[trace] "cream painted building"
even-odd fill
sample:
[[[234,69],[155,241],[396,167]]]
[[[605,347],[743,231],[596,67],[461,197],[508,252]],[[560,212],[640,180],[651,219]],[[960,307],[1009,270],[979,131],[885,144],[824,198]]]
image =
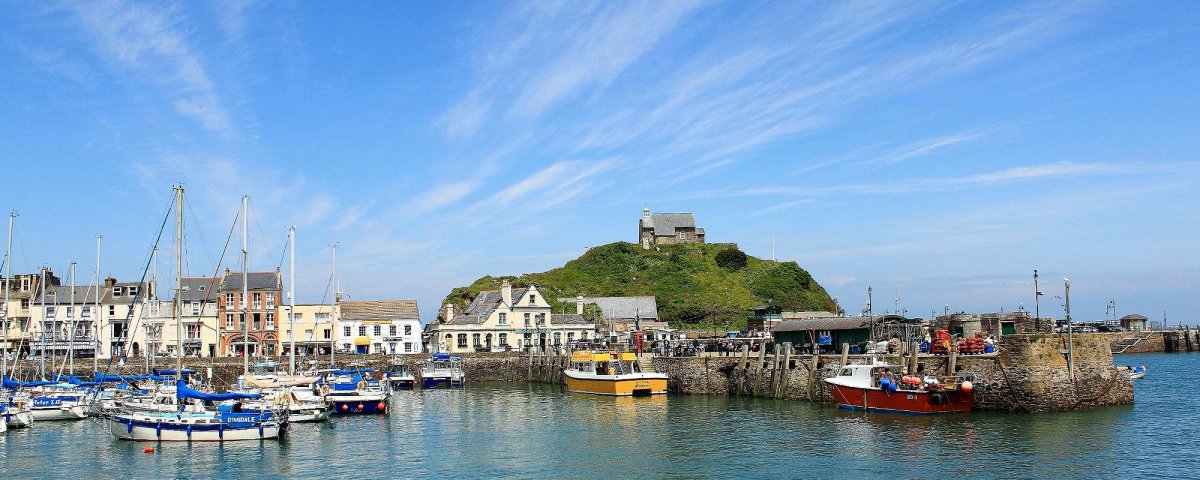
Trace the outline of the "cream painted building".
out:
[[[331,304],[296,304],[294,315],[289,321],[290,305],[282,305],[278,307],[277,318],[283,319],[278,327],[280,332],[278,351],[283,355],[290,355],[293,334],[298,357],[313,355],[328,355],[330,347],[334,344],[338,317],[336,307]]]
[[[46,268],[41,272],[34,274],[14,274],[10,284],[7,279],[1,280],[4,288],[8,289],[8,303],[3,305],[3,297],[0,297],[0,321],[7,321],[7,332],[0,333],[0,342],[4,342],[9,350],[12,357],[14,352],[29,353],[33,332],[37,329],[37,325],[33,318],[32,306],[38,293],[42,287],[42,274],[46,274],[46,283],[57,287],[59,280],[50,269]]]
[[[506,279],[500,289],[481,292],[461,314],[456,314],[452,304],[447,304],[439,319],[427,327],[431,351],[440,351],[454,353],[485,351],[536,350],[565,345],[578,341],[588,341],[596,338],[595,325],[578,314],[553,314],[550,305],[535,286],[514,289]]]
[[[217,291],[220,286],[220,277],[183,277],[181,290],[178,294],[180,305],[179,319],[182,323],[182,328],[177,330],[174,311],[175,299],[156,300],[149,311],[152,316],[145,324],[154,325],[154,333],[158,336],[146,336],[146,342],[153,352],[168,356],[175,356],[180,347],[179,335],[182,334],[183,353],[189,357],[214,357],[218,349],[217,316]]]

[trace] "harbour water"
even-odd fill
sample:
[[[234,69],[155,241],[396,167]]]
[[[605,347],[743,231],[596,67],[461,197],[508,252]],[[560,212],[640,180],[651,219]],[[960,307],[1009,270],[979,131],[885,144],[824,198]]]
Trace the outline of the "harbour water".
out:
[[[1117,356],[1117,364],[1146,365],[1150,374],[1135,383],[1135,405],[1056,414],[976,413],[929,417],[849,412],[807,402],[716,396],[673,396],[652,398],[611,398],[569,394],[560,386],[518,383],[475,383],[463,390],[402,392],[393,398],[390,416],[338,417],[327,424],[292,424],[285,440],[218,445],[133,443],[115,440],[100,421],[48,422],[0,435],[0,469],[8,478],[80,476],[104,478],[135,477],[241,478],[248,477],[383,477],[660,478],[914,478],[918,477],[1025,478],[1111,477],[1193,478],[1195,441],[1200,438],[1200,408],[1195,381],[1200,353]],[[155,446],[155,453],[142,453],[145,446]]]

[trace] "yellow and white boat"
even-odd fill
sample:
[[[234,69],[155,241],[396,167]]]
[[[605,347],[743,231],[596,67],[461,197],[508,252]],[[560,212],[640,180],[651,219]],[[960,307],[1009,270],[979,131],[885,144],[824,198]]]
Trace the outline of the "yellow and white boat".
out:
[[[572,353],[571,366],[563,371],[568,390],[572,392],[620,396],[665,394],[667,390],[667,375],[661,373],[643,372],[635,353],[618,353],[614,352],[598,353],[582,351]]]

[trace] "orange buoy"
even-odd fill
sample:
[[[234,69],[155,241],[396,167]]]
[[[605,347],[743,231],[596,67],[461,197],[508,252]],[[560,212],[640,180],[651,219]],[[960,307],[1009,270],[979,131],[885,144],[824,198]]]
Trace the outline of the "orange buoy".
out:
[[[343,404],[342,407],[342,411],[345,412],[349,410],[349,406],[347,404]]]
[[[383,402],[379,402],[377,406],[378,410],[381,412],[385,411],[386,407],[386,404]]]
[[[973,389],[973,384],[969,381],[963,381],[960,388],[963,392],[968,394],[972,393]]]
[[[148,447],[144,447],[143,451],[147,454],[154,453],[154,447],[146,446]]]
[[[357,411],[361,411],[364,409],[364,405],[361,403],[360,402],[357,406]]]

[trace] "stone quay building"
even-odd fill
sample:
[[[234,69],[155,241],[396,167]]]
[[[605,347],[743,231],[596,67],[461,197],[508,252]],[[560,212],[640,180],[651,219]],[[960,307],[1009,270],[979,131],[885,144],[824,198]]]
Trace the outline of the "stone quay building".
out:
[[[662,245],[689,243],[705,244],[705,229],[697,227],[693,213],[652,213],[646,207],[639,222],[638,234],[639,242],[643,249],[649,249]]]

